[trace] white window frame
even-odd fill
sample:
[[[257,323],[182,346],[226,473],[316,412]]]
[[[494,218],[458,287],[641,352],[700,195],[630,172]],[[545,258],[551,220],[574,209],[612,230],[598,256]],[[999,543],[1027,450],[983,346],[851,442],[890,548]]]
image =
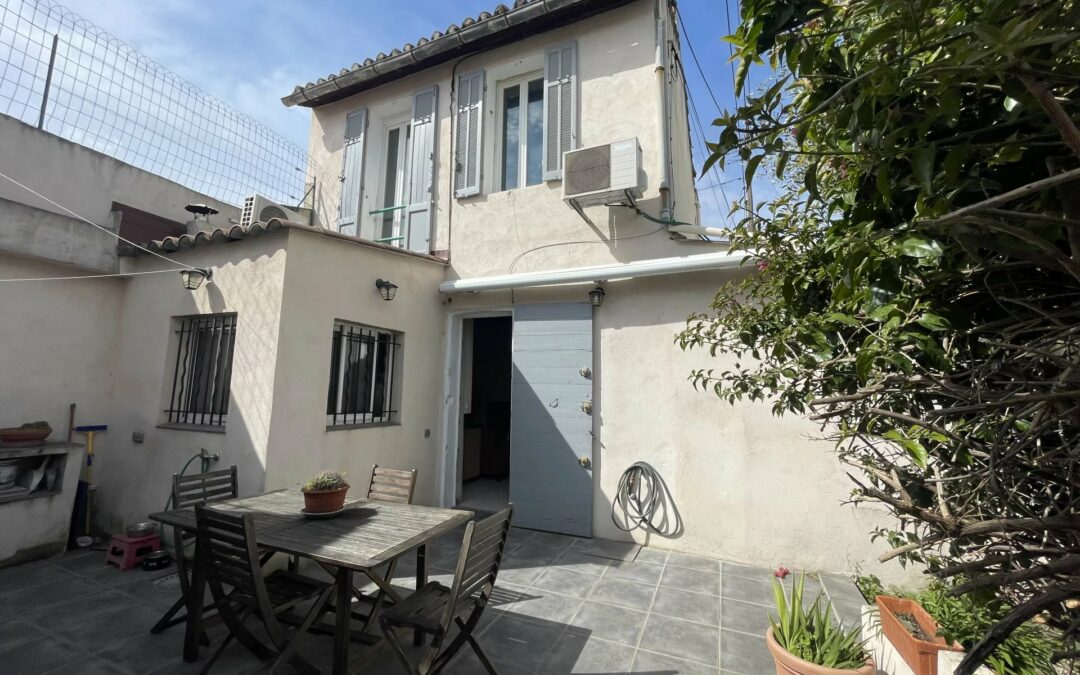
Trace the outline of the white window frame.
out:
[[[407,204],[403,203],[407,196],[406,182],[408,177],[409,147],[411,140],[411,118],[405,117],[391,120],[384,123],[380,143],[380,158],[375,213],[368,213],[371,223],[372,241],[400,247],[404,245],[403,223]],[[395,204],[384,204],[385,199],[389,153],[389,135],[394,129],[398,129],[400,134],[404,134],[406,141],[398,143],[398,151],[396,175]],[[393,213],[392,237],[399,238],[395,240],[387,240],[381,235],[384,214],[381,210],[392,206],[402,207]]]
[[[529,187],[534,187],[525,184],[527,172],[528,148],[527,122],[528,118],[528,83],[539,80],[542,94],[544,85],[544,72],[542,68],[502,80],[497,83],[494,104],[495,117],[494,172],[494,183],[491,192],[501,192]],[[513,87],[520,87],[519,120],[519,157],[518,164],[519,186],[511,188],[503,188],[504,174],[503,151],[505,132],[505,91]],[[541,97],[542,132],[540,148],[541,178],[535,185],[544,184],[543,173],[544,143],[543,130],[543,94]]]
[[[344,320],[334,320],[331,346],[330,375],[327,388],[328,408],[332,393],[334,402],[333,411],[326,410],[326,425],[328,429],[353,428],[396,423],[399,413],[396,403],[402,399],[398,391],[402,352],[402,333]],[[347,365],[346,359],[350,344],[343,339],[335,346],[333,338],[340,330],[343,336],[347,330],[350,335],[359,335],[361,344],[365,333],[373,336],[372,345],[374,352],[371,358],[372,367],[371,380],[365,407],[369,412],[343,412],[346,392],[344,384]],[[380,354],[385,349],[389,349],[386,377],[382,385],[383,411],[378,415],[374,414],[373,408],[378,390],[374,370]],[[337,370],[335,374],[335,359]]]

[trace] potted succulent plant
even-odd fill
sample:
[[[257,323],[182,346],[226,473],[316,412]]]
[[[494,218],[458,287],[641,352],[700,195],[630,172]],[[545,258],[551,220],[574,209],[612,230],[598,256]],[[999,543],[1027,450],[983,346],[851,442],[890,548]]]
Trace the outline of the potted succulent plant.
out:
[[[955,643],[950,645],[939,633],[937,624],[931,615],[916,600],[882,595],[877,595],[875,601],[879,609],[881,629],[885,636],[916,675],[937,675],[938,653],[943,650],[962,651],[962,647]]]
[[[774,593],[778,618],[770,617],[770,626],[766,634],[766,644],[775,661],[777,675],[840,675],[844,674],[873,675],[875,671],[874,662],[864,649],[860,638],[861,626],[846,630],[832,619],[830,602],[823,604],[820,594],[808,608],[803,602],[804,575],[800,575],[792,586],[790,597],[786,597],[779,579],[773,579]]]
[[[346,494],[350,486],[346,481],[343,473],[332,471],[323,471],[311,477],[302,485],[301,489],[304,495],[306,513],[313,514],[329,513],[339,511],[343,508]]]

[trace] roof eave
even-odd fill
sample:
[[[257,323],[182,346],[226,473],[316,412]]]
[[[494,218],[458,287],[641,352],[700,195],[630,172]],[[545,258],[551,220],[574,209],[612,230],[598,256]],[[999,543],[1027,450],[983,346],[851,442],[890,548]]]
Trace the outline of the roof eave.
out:
[[[373,88],[391,81],[447,62],[461,55],[504,45],[523,37],[554,29],[633,2],[638,0],[535,0],[528,3],[446,34],[393,56],[386,57],[307,86],[298,87],[290,94],[281,99],[285,106],[318,107]]]

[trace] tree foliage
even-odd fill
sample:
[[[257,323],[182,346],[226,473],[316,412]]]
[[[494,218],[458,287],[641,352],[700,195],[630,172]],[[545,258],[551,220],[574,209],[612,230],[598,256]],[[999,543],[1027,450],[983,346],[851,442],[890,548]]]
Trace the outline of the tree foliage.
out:
[[[742,204],[731,246],[754,255],[759,271],[721,289],[708,313],[692,317],[679,339],[684,348],[702,348],[735,356],[733,369],[696,371],[691,379],[726,400],[773,400],[775,412],[809,414],[836,440],[840,458],[852,466],[856,499],[885,503],[898,517],[897,527],[881,533],[895,546],[888,556],[922,563],[938,578],[964,577],[955,592],[989,589],[1012,608],[969,653],[961,672],[970,673],[1015,629],[1036,617],[1060,631],[1060,658],[1070,658],[1080,622],[1080,294],[1080,37],[1080,4],[1075,0],[742,0],[742,22],[730,40],[737,51],[740,87],[751,64],[768,60],[780,75],[777,82],[714,122],[719,132],[707,165],[739,156],[750,178],[763,166],[775,166],[779,196],[757,205]]]

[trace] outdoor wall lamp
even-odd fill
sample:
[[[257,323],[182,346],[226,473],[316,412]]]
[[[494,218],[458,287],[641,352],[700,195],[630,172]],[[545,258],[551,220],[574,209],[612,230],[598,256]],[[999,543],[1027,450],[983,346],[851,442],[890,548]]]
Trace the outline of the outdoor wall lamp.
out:
[[[201,287],[204,279],[208,281],[212,279],[212,271],[209,269],[195,268],[189,268],[181,271],[182,282],[185,289],[192,291],[196,290]]]
[[[603,287],[598,286],[588,293],[590,304],[594,307],[600,307],[604,300],[605,294]]]
[[[389,281],[379,278],[375,284],[383,300],[388,301],[392,301],[395,297],[398,286]]]

